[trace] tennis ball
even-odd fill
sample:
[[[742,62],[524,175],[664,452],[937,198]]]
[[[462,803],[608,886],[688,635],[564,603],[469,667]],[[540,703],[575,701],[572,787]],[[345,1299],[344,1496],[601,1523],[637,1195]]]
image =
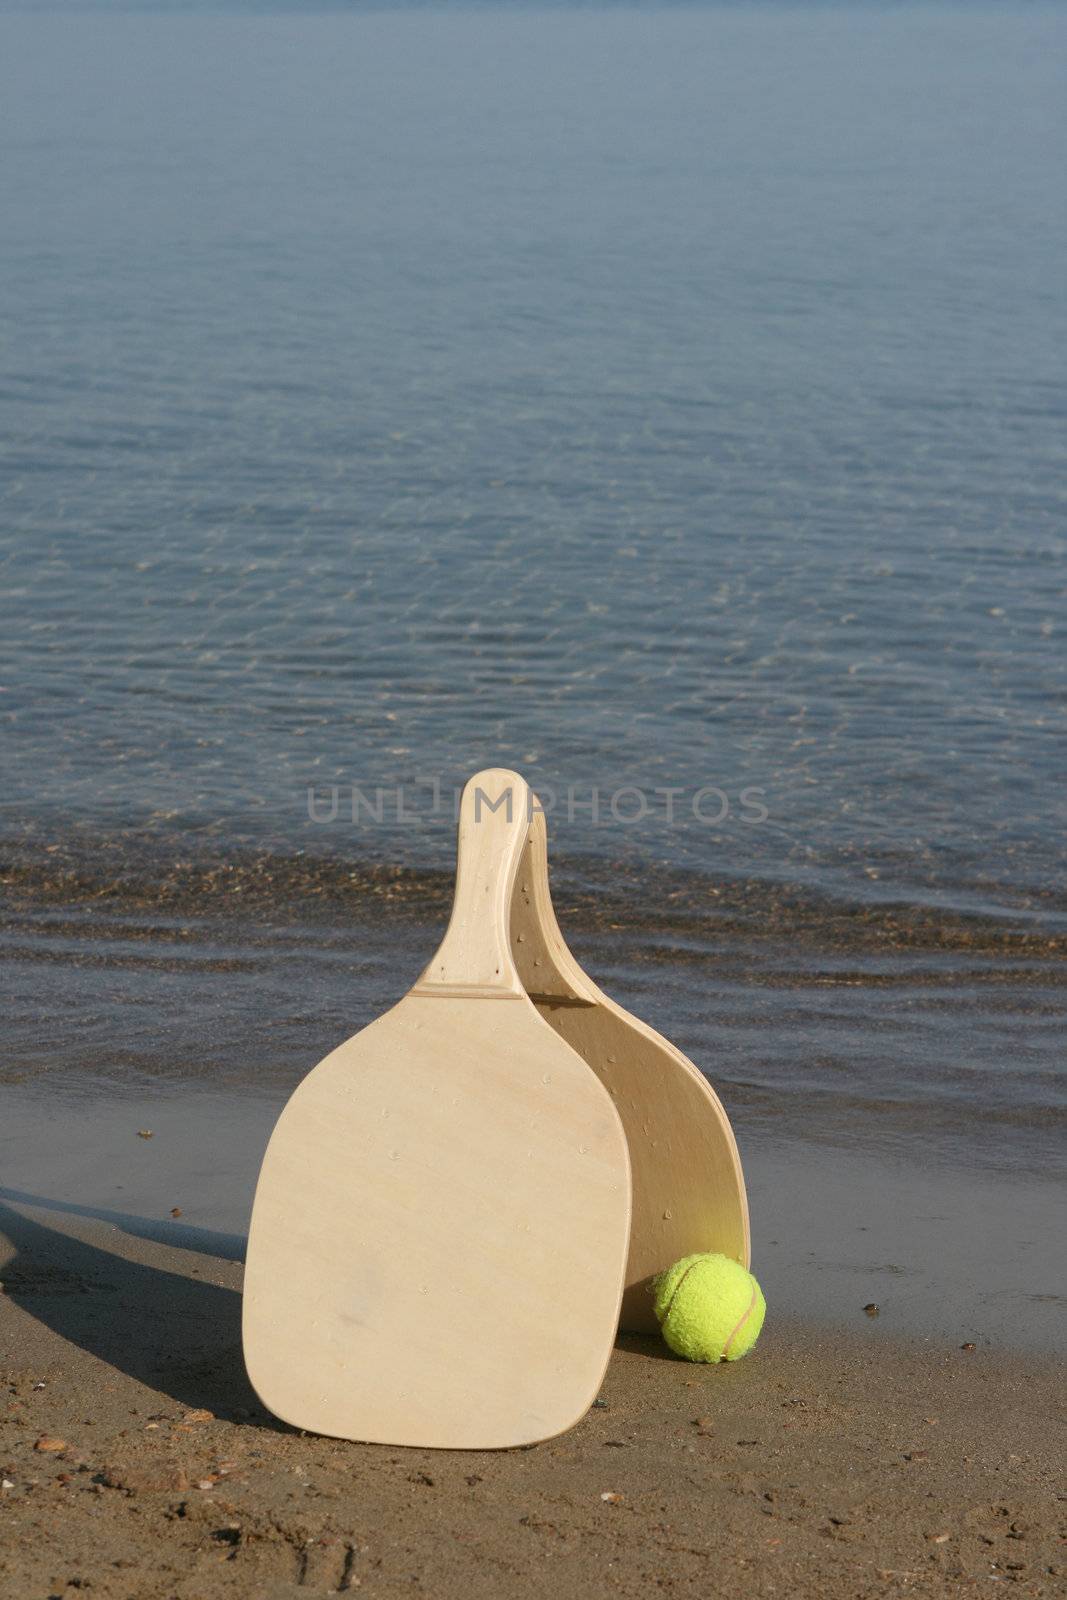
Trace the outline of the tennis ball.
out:
[[[697,1253],[682,1258],[653,1281],[654,1308],[665,1342],[677,1354],[691,1361],[714,1362],[739,1359],[753,1347],[762,1327],[766,1310],[765,1298],[755,1278],[739,1263],[721,1254]]]

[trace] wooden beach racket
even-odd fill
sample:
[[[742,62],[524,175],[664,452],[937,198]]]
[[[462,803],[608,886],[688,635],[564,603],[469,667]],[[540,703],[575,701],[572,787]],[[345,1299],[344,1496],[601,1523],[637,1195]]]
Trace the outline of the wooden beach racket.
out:
[[[328,1055],[299,1085],[280,1116],[263,1160],[251,1222],[244,1290],[243,1337],[248,1374],[260,1399],[277,1416],[301,1429],[363,1441],[426,1447],[497,1448],[526,1444],[556,1435],[578,1421],[597,1394],[615,1337],[628,1245],[631,1179],[625,1135],[611,1099],[581,1058],[548,1026],[527,997],[510,953],[508,912],[529,823],[528,787],[516,773],[492,769],[470,780],[461,799],[455,901],[444,941],[412,991],[393,1009]]]
[[[695,1064],[656,1031],[612,1000],[589,978],[565,944],[554,913],[549,888],[546,826],[542,813],[534,809],[511,907],[512,949],[518,971],[533,1004],[558,1035],[583,1057],[608,1090],[620,1114],[629,1145],[633,1190],[632,1222],[620,1326],[634,1332],[658,1332],[649,1286],[652,1277],[691,1252],[718,1252],[750,1265],[749,1218],[744,1180],[734,1135],[721,1102]]]

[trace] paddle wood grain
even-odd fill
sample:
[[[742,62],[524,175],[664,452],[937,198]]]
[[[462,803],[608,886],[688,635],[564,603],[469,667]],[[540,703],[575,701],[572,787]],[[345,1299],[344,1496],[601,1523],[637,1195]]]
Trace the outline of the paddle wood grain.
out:
[[[579,1419],[598,1392],[616,1330],[628,1241],[630,1182],[626,1140],[610,1097],[580,1057],[545,1023],[525,994],[510,951],[508,911],[528,823],[528,790],[517,774],[495,769],[470,781],[461,802],[456,897],[445,940],[414,988],[394,1009],[331,1053],[297,1088],[274,1129],[257,1185],[246,1267],[243,1327],[246,1364],[258,1396],[276,1415],[302,1429],[359,1440],[430,1447],[493,1448],[525,1444],[558,1434]]]

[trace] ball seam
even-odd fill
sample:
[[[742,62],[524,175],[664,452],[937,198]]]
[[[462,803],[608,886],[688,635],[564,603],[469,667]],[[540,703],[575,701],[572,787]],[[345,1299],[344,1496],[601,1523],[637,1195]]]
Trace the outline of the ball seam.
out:
[[[700,1264],[699,1260],[692,1262],[679,1279],[672,1292],[660,1322],[666,1323],[676,1298],[687,1277]]]
[[[729,1359],[729,1352],[731,1344],[738,1335],[752,1313],[756,1301],[757,1287],[753,1285],[749,1304],[745,1311],[725,1342],[723,1354],[723,1359]]]

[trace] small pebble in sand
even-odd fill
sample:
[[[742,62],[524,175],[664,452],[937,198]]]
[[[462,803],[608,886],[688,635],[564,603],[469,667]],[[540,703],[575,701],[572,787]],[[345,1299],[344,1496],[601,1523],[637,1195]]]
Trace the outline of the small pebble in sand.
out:
[[[38,1381],[33,1384],[33,1391],[40,1391],[45,1389],[46,1385],[44,1381]]]
[[[964,1342],[960,1348],[964,1351],[976,1351],[976,1344],[973,1342]]]
[[[623,1497],[621,1493],[614,1491],[606,1491],[601,1493],[600,1497],[601,1501],[612,1504],[616,1504],[621,1503]]]
[[[176,1206],[170,1209],[170,1215],[174,1218],[180,1217],[182,1214],[181,1208]]]
[[[37,1451],[46,1452],[60,1452],[67,1449],[67,1441],[58,1437],[45,1435],[38,1438],[34,1447]]]
[[[862,1308],[868,1317],[878,1317],[880,1308],[876,1303],[872,1302],[867,1304]]]
[[[149,1139],[153,1137],[153,1131],[146,1129],[139,1129],[137,1136],[143,1139]]]
[[[5,1477],[0,1482],[0,1488],[7,1489],[13,1488],[15,1486],[13,1481]]]
[[[214,1420],[214,1413],[205,1408],[197,1408],[186,1411],[183,1415],[183,1421],[186,1423],[200,1423]]]

